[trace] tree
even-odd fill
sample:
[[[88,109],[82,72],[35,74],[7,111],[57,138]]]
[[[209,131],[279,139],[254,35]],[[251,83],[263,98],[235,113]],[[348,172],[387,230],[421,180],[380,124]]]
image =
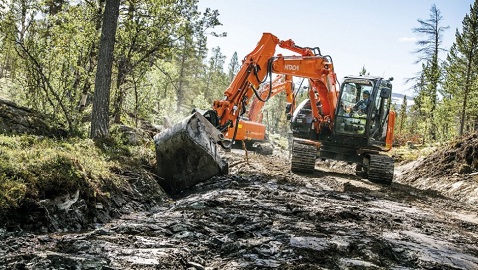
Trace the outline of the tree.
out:
[[[107,133],[107,115],[112,112],[115,120],[120,121],[124,110],[131,117],[151,117],[150,112],[160,104],[157,99],[150,96],[157,92],[173,92],[170,100],[178,101],[177,90],[183,91],[188,106],[192,105],[193,96],[199,93],[205,94],[205,79],[208,71],[205,62],[207,55],[205,34],[222,36],[205,31],[219,24],[217,11],[209,9],[199,13],[197,0],[186,0],[182,1],[168,0],[121,1],[117,23],[122,27],[116,28],[111,81],[110,94],[104,94],[101,99],[86,98],[94,92],[92,87],[97,79],[96,87],[105,82],[102,78],[111,77],[98,74],[105,66],[98,67],[98,55],[102,26],[103,11],[106,0],[92,1],[81,0],[77,1],[51,0],[46,1],[22,0],[11,0],[0,4],[0,76],[3,76],[9,85],[8,97],[21,105],[27,106],[52,116],[56,123],[68,127],[71,133],[81,134],[83,123],[91,113],[90,106],[91,102],[103,100],[102,110],[103,134]],[[163,81],[156,83],[161,87],[153,90],[153,83],[148,80],[153,76]],[[95,105],[93,121],[97,121],[99,107]],[[108,108],[108,98],[112,98],[112,107]],[[178,61],[179,57],[183,52],[185,61]],[[156,74],[164,71],[163,77]],[[180,77],[178,70],[183,70]]]
[[[231,83],[238,72],[240,68],[240,65],[238,59],[237,52],[234,52],[234,53],[228,66],[228,75],[229,83]]]
[[[186,106],[195,104],[196,95],[200,96],[203,89],[200,85],[200,81],[195,79],[204,73],[204,66],[202,57],[204,48],[202,46],[204,37],[199,33],[199,38],[196,37],[195,33],[191,32],[183,37],[182,42],[179,43],[177,52],[174,57],[175,63],[178,70],[178,74],[176,91],[177,101],[176,112],[181,113],[183,107]]]
[[[407,96],[405,95],[402,102],[398,116],[399,119],[398,124],[399,122],[398,134],[401,134],[403,129],[404,123],[406,122],[407,110]]]
[[[78,131],[82,117],[81,112],[77,109],[82,90],[88,89],[91,81],[89,77],[96,65],[96,53],[98,32],[96,26],[98,8],[94,5],[86,5],[81,2],[72,5],[67,1],[56,0],[45,5],[37,1],[12,0],[0,18],[0,37],[2,41],[2,53],[5,60],[4,74],[11,83],[9,90],[9,98],[22,105],[30,107],[52,116],[56,124],[66,125],[71,133]]]
[[[413,32],[423,36],[423,39],[419,39],[415,44],[419,47],[413,52],[418,55],[417,63],[425,63],[428,69],[427,71],[427,81],[425,82],[428,86],[421,89],[427,91],[423,96],[423,98],[427,98],[431,101],[430,114],[431,126],[429,130],[432,141],[436,139],[436,128],[434,122],[434,112],[436,108],[438,86],[440,77],[439,52],[442,51],[441,45],[443,37],[443,32],[450,27],[440,26],[443,19],[439,10],[434,3],[430,10],[430,16],[428,20],[418,19],[417,20],[420,26],[412,29]]]
[[[95,90],[94,95],[92,116],[90,137],[93,139],[105,138],[109,136],[109,106],[112,68],[113,62],[113,54],[117,24],[119,12],[120,0],[106,0],[105,11],[103,15],[103,20],[100,44],[99,51],[98,64],[95,82]]]
[[[209,60],[208,71],[206,77],[206,90],[205,88],[206,97],[211,104],[215,100],[222,98],[224,92],[228,86],[228,78],[224,71],[225,57],[222,53],[219,46],[212,49],[212,54]]]
[[[196,58],[201,57],[200,49],[205,46],[205,42],[200,40],[206,29],[219,25],[217,10],[207,8],[205,12],[199,12],[197,4],[198,0],[175,1],[171,0],[147,0],[143,1],[126,1],[127,8],[121,10],[120,17],[120,23],[116,53],[116,59],[115,66],[118,73],[114,90],[114,101],[113,108],[115,122],[119,122],[126,103],[125,101],[130,93],[129,89],[134,89],[133,76],[138,80],[144,78],[145,73],[153,69],[154,64],[161,59],[173,61],[182,69],[176,83],[178,109],[184,101],[188,80],[193,76],[189,71],[193,68],[192,62],[201,63],[202,57],[198,62]]]
[[[370,72],[367,71],[365,67],[364,65],[359,73],[360,76],[370,75]]]
[[[462,24],[463,28],[461,33],[457,28],[455,35],[456,39],[448,54],[445,66],[447,76],[446,77],[445,88],[446,94],[450,95],[452,98],[461,100],[461,106],[458,108],[460,121],[459,135],[463,135],[467,117],[471,117],[472,108],[476,108],[478,105],[472,98],[474,93],[478,91],[476,83],[478,80],[478,1],[476,1],[470,8],[470,13],[465,15]],[[475,120],[478,121],[477,115]]]
[[[414,127],[413,133],[418,134],[422,137],[422,143],[424,143],[427,136],[429,129],[430,121],[429,111],[430,113],[430,104],[429,100],[426,95],[427,91],[425,90],[427,86],[427,80],[426,76],[428,68],[426,64],[422,64],[422,72],[417,82],[414,86],[414,92],[417,94],[414,98],[414,103],[410,109],[409,120],[409,126]]]

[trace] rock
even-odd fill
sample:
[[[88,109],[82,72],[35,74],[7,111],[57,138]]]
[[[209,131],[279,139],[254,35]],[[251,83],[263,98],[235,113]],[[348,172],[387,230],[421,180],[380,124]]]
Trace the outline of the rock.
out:
[[[124,125],[118,125],[111,131],[112,135],[117,134],[121,139],[124,144],[129,145],[140,145],[145,144],[148,140],[149,142],[150,138],[149,135],[142,130]]]
[[[458,172],[460,174],[468,174],[473,172],[473,170],[471,166],[467,164],[463,164],[461,165],[460,166]]]
[[[190,261],[188,261],[187,264],[187,266],[189,266],[193,268],[193,269],[200,270],[205,270],[205,267],[202,265],[198,263]]]
[[[7,134],[27,134],[52,137],[66,137],[68,132],[63,127],[55,127],[51,124],[55,121],[48,122],[49,117],[26,107],[22,107],[8,100],[0,99],[0,133]]]
[[[273,146],[269,144],[258,144],[256,147],[256,151],[258,154],[267,155],[272,155],[273,153]]]
[[[409,149],[414,149],[412,150],[418,149],[413,142],[409,141],[407,141],[406,145],[407,145]]]

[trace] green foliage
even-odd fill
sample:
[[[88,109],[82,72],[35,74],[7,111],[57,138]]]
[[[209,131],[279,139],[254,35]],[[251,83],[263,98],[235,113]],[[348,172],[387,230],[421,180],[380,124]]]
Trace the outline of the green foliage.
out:
[[[286,94],[287,93],[283,92],[278,94],[272,98],[265,104],[263,108],[264,118],[263,122],[265,123],[270,134],[275,133],[283,135],[281,136],[286,136],[289,129],[289,122],[286,117],[285,111],[286,105]]]
[[[26,190],[26,185],[20,181],[13,180],[4,173],[0,173],[0,209],[3,209],[11,207],[18,207],[20,202],[25,198]]]
[[[400,134],[401,134],[403,129],[405,129],[406,128],[405,123],[406,125],[407,111],[407,96],[405,95],[404,97],[399,111],[398,114],[397,120],[395,124],[395,129],[399,135]]]
[[[209,66],[208,71],[206,77],[206,86],[205,93],[207,93],[206,97],[210,104],[212,104],[214,100],[221,99],[229,84],[228,78],[223,69],[224,67],[226,57],[223,55],[219,47],[212,48],[212,55],[209,60]]]
[[[87,1],[65,2],[60,6],[54,8],[50,5],[35,1],[11,0],[0,13],[0,78],[6,75],[6,81],[11,83],[8,89],[2,83],[2,91],[19,104],[31,107],[43,113],[52,115],[55,121],[65,124],[72,133],[80,134],[85,133],[83,120],[89,111],[78,109],[82,94],[86,94],[91,98],[97,59],[102,7],[98,6],[101,2]],[[124,120],[124,110],[130,117],[151,119],[152,110],[154,116],[161,105],[155,97],[156,92],[165,90],[165,86],[174,92],[171,98],[178,102],[194,99],[194,95],[202,92],[208,97],[204,87],[196,91],[196,85],[203,83],[207,68],[203,64],[206,54],[206,30],[219,25],[217,10],[206,9],[202,12],[198,10],[197,0],[176,1],[148,0],[146,1],[124,1],[120,9],[118,29],[114,54],[112,104],[111,110],[118,121]],[[166,72],[161,79],[161,89],[154,89],[149,79],[166,66]],[[160,110],[172,112],[168,107]],[[174,55],[184,55],[181,60]],[[171,64],[175,67],[169,70]],[[181,95],[187,93],[187,98]],[[87,105],[92,102],[89,98]]]
[[[95,23],[96,10],[89,5],[70,5],[66,2],[58,12],[36,16],[36,14],[41,13],[42,7],[19,1],[12,1],[12,5],[7,14],[0,23],[6,47],[13,48],[16,55],[12,55],[13,51],[7,51],[5,57],[17,59],[14,66],[8,67],[16,70],[13,78],[15,94],[11,96],[17,103],[31,107],[53,116],[55,120],[66,124],[71,131],[75,130],[81,117],[77,107],[82,89],[91,74],[91,69],[87,68],[91,63],[91,51],[97,41]],[[21,25],[24,20],[29,25]],[[25,13],[21,12],[22,8]]]
[[[1,136],[0,151],[0,187],[0,208],[17,207],[25,199],[46,199],[70,192],[74,192],[79,189],[83,191],[93,190],[100,194],[101,185],[106,178],[112,180],[116,177],[111,173],[111,168],[118,166],[116,162],[99,150],[91,140],[70,139],[58,141],[42,137],[28,136],[21,136],[15,137]]]
[[[459,119],[459,127],[458,134],[461,135],[465,132],[473,131],[475,122],[478,122],[477,112],[478,102],[477,96],[478,90],[477,82],[478,78],[478,55],[475,53],[478,49],[478,2],[475,1],[474,5],[470,8],[470,13],[466,15],[463,21],[463,29],[461,32],[457,30],[455,34],[456,40],[449,51],[445,65],[446,77],[444,91],[445,98],[450,101],[445,103],[449,109],[455,112],[447,114],[449,119]]]
[[[157,67],[162,71],[164,62],[171,62],[176,68],[175,76],[169,76],[166,81],[174,86],[177,107],[175,111],[182,114],[186,112],[189,108],[187,100],[192,100],[190,92],[197,93],[195,84],[198,74],[202,73],[202,62],[206,46],[204,31],[221,23],[217,20],[218,12],[208,9],[202,13],[197,9],[197,0],[177,1],[169,1],[149,0],[140,2],[127,2],[128,8],[120,16],[120,21],[117,46],[115,52],[117,61],[115,66],[118,73],[114,90],[114,109],[115,119],[119,119],[123,110],[137,114],[147,113],[149,111],[142,105],[146,95],[142,92],[148,88],[148,72]],[[187,108],[182,110],[183,105]]]
[[[234,53],[228,66],[228,75],[229,83],[232,82],[233,79],[236,75],[240,69],[240,65],[241,65],[238,60],[238,57],[237,52],[234,52]]]
[[[192,106],[195,108],[206,109],[210,108],[212,103],[208,101],[209,100],[205,97],[204,93],[199,93],[195,98],[193,101]]]
[[[178,71],[173,63],[167,62],[160,62],[152,71],[147,74],[147,80],[149,83],[145,88],[144,93],[151,93],[143,97],[145,102],[141,105],[148,112],[147,116],[155,123],[160,124],[165,124],[165,118],[167,118],[169,122],[176,122],[183,118],[186,114],[176,113],[177,103],[176,81],[178,76]]]
[[[430,155],[431,154],[436,151],[436,147],[432,146],[422,145],[420,145],[416,143],[412,143],[409,145],[404,145],[400,147],[396,147],[392,149],[390,154],[393,156],[395,161],[399,162],[403,162],[414,161],[421,157]]]
[[[140,175],[144,173],[144,165],[153,164],[155,158],[154,145],[152,141],[148,140],[134,146],[129,144],[119,126],[113,126],[111,138],[95,141],[88,139],[79,139],[75,138],[64,140],[57,140],[34,136],[19,136],[13,137],[0,135],[0,211],[5,209],[19,207],[25,200],[32,200],[51,199],[67,193],[73,193],[79,190],[83,197],[108,196],[108,192],[112,186],[121,187],[128,184],[121,174],[125,171]]]
[[[415,103],[407,118],[405,134],[419,134],[423,141],[446,141],[466,132],[471,132],[476,127],[478,110],[478,82],[478,59],[475,52],[478,48],[478,2],[475,2],[468,15],[464,18],[462,31],[456,31],[456,40],[450,49],[445,61],[440,68],[436,66],[437,56],[436,52],[440,50],[436,43],[441,39],[426,39],[421,41],[420,60],[425,60],[422,64],[422,71],[417,79],[415,86],[416,94]],[[439,23],[441,16],[431,16],[430,22]],[[443,81],[442,88],[435,87],[435,82]],[[424,30],[429,28],[438,24],[430,24],[420,30]],[[432,14],[439,15],[436,11],[432,10]],[[446,28],[438,28],[439,31]],[[430,35],[430,31],[424,31]]]
[[[422,71],[416,79],[416,85],[415,89],[418,91],[419,97],[415,102],[420,103],[419,111],[422,116],[420,124],[428,134],[424,134],[424,138],[428,138],[435,141],[437,137],[436,117],[435,112],[437,105],[440,77],[441,72],[439,62],[439,52],[443,50],[441,46],[444,31],[449,28],[441,25],[443,18],[439,9],[433,4],[430,10],[429,18],[425,20],[418,19],[419,26],[411,30],[416,33],[424,37],[415,42],[418,47],[414,52],[418,57],[417,63],[422,63]]]

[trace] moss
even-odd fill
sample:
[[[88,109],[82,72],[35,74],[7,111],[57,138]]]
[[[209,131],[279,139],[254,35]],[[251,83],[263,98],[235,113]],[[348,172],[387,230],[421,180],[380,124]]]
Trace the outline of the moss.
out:
[[[128,171],[134,174],[141,175],[148,166],[153,164],[155,160],[154,144],[150,142],[134,146],[127,145],[119,136],[114,136],[110,139],[96,142],[92,140],[77,138],[57,139],[32,135],[16,135],[12,136],[0,135],[0,211],[9,208],[17,208],[26,200],[37,200],[53,198],[56,196],[74,192],[79,189],[83,197],[94,198],[98,196],[108,198],[108,191],[127,186],[127,181],[122,172]]]
[[[0,174],[0,209],[18,207],[20,202],[25,198],[26,192],[26,185],[20,181],[13,180],[5,174]]]
[[[28,168],[35,175],[29,181],[36,186],[32,187],[42,193],[39,194],[41,198],[53,198],[59,195],[73,192],[85,186],[90,179],[87,178],[82,167],[77,159],[73,159],[66,155],[57,155],[56,157],[52,157],[41,163],[35,165]]]
[[[108,161],[109,158],[100,151],[91,140],[70,139],[60,140],[30,135],[21,136],[0,136],[0,171],[2,172],[0,180],[0,209],[18,207],[24,198],[35,199],[53,198],[58,195],[79,190],[83,190],[99,192],[105,179],[115,180],[115,176],[109,169],[118,165],[115,161]]]

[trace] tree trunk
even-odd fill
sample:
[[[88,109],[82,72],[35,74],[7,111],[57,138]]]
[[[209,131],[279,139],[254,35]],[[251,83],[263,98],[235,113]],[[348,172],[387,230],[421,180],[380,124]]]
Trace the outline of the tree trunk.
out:
[[[100,44],[97,71],[95,81],[95,88],[92,113],[91,131],[90,135],[92,139],[97,139],[109,137],[109,106],[112,68],[113,60],[113,53],[119,10],[120,0],[107,0],[103,17],[103,23]]]
[[[126,79],[127,69],[127,62],[126,58],[123,57],[118,63],[117,68],[118,68],[118,72],[116,84],[116,88],[117,92],[116,95],[116,99],[114,103],[114,123],[121,123],[121,119],[122,109],[124,101],[124,97],[125,95],[123,85]]]
[[[184,83],[183,85],[185,74],[184,76],[185,71],[186,53],[186,48],[184,48],[181,56],[180,63],[180,68],[178,81],[177,96],[177,113],[181,113],[181,108],[183,104],[184,100]]]
[[[467,94],[465,93],[464,99],[463,102],[461,114],[460,125],[459,135],[462,136],[464,133],[464,129],[466,113],[467,99]],[[466,90],[464,91],[466,92]]]
[[[459,135],[462,136],[464,131],[465,118],[466,114],[466,109],[468,98],[469,91],[471,82],[471,61],[468,61],[467,66],[466,77],[463,102],[461,115],[460,128]]]

